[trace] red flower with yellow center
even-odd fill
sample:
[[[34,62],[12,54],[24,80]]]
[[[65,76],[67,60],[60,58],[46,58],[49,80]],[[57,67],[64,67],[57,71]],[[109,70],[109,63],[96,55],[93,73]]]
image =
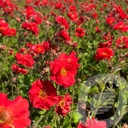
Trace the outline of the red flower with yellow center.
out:
[[[28,109],[29,105],[27,100],[22,98],[21,96],[17,96],[16,99],[12,100],[8,100],[7,97],[7,95],[3,93],[0,93],[1,100],[0,101],[0,128],[25,128],[30,125],[30,121],[31,122],[29,118],[28,119],[29,115],[29,111]]]
[[[13,120],[13,118],[11,110],[9,110],[9,109],[2,106],[0,106],[0,124],[3,124],[1,123],[6,124],[10,126],[11,126],[11,124]]]
[[[106,20],[106,22],[110,25],[111,25],[117,20],[113,17],[108,17]]]
[[[110,60],[113,55],[114,57],[114,53],[112,49],[110,48],[104,47],[102,48],[98,48],[95,55],[95,59],[98,60],[104,60],[105,59]]]
[[[79,27],[79,29],[78,27],[75,31],[75,35],[79,37],[81,37],[85,36],[85,30],[84,29]]]
[[[122,21],[120,21],[116,23],[113,27],[113,29],[117,30],[124,31],[125,27],[125,23]]]
[[[45,109],[47,110],[51,108],[56,103],[58,99],[56,90],[55,88],[50,81],[42,81],[39,79],[37,79],[37,80],[33,82],[32,86],[29,91],[29,97],[31,104],[32,102],[33,107],[41,109]]]
[[[62,76],[66,76],[67,74],[67,72],[66,68],[62,68],[60,73]]]
[[[78,58],[76,58],[76,54],[73,50],[70,55],[68,55],[64,53],[60,54],[54,61],[50,63],[51,75],[50,79],[54,81],[58,84],[59,84],[65,88],[69,88],[68,87],[73,85],[75,82],[75,77],[77,73],[77,68],[79,68],[79,64],[76,62],[78,62]]]
[[[40,90],[39,95],[41,98],[45,98],[47,95],[45,91],[46,90],[41,89],[43,90]]]
[[[69,11],[67,14],[71,21],[76,22],[77,22],[78,18],[78,13],[75,11]]]
[[[58,114],[64,116],[68,113],[70,112],[70,107],[72,103],[72,99],[69,94],[64,95],[66,96],[59,96],[58,101],[56,105],[56,109],[55,109]]]

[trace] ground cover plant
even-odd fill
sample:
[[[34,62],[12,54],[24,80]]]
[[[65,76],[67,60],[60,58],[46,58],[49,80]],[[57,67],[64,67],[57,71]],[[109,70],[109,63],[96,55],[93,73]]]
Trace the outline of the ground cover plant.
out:
[[[0,0],[0,128],[128,128],[128,54],[128,0],[54,0]]]

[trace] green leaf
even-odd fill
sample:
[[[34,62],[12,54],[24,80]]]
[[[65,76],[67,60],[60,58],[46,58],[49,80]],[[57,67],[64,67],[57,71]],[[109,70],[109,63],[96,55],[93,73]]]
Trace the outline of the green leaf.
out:
[[[82,115],[80,113],[76,112],[74,112],[72,116],[73,120],[72,118],[73,123],[78,123],[79,121],[82,117]]]
[[[64,123],[63,124],[63,128],[72,128],[70,118],[68,117],[66,117]]]

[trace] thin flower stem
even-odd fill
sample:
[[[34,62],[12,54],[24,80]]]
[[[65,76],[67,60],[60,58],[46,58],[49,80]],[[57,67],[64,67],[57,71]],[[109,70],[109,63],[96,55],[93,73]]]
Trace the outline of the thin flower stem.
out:
[[[113,127],[114,128],[116,128],[117,125],[124,115],[126,113],[123,113],[118,119]]]
[[[104,88],[102,88],[100,89],[101,93],[100,91],[100,97],[99,95],[98,101],[96,107],[96,109],[92,115],[95,116],[99,108],[99,103],[102,96],[102,94],[104,90]],[[100,88],[100,87],[99,86],[99,88]]]
[[[30,127],[31,128],[37,128],[38,125],[43,118],[43,115],[41,116],[40,117],[36,123],[35,122],[34,126]]]

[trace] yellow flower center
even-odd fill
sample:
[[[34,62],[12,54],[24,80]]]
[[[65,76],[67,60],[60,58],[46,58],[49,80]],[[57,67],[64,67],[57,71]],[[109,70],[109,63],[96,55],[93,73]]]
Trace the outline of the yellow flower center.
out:
[[[10,110],[5,108],[5,107],[0,106],[0,124],[3,124],[11,126],[13,128],[15,127],[11,124],[13,119],[12,116],[12,115]]]
[[[121,29],[125,26],[122,25],[120,25],[119,28]]]
[[[65,106],[63,105],[65,104],[63,99],[59,102],[59,106],[61,107]]]
[[[71,18],[75,18],[75,15],[73,14],[71,14]]]
[[[39,47],[37,48],[38,52],[41,52],[41,48]]]
[[[40,95],[39,93],[40,97],[45,98],[47,95],[45,91],[44,90],[40,90]]]
[[[66,76],[67,74],[67,70],[64,68],[63,69],[62,67],[61,72],[60,74],[63,76]]]
[[[108,54],[105,52],[103,52],[102,55],[106,56]]]

